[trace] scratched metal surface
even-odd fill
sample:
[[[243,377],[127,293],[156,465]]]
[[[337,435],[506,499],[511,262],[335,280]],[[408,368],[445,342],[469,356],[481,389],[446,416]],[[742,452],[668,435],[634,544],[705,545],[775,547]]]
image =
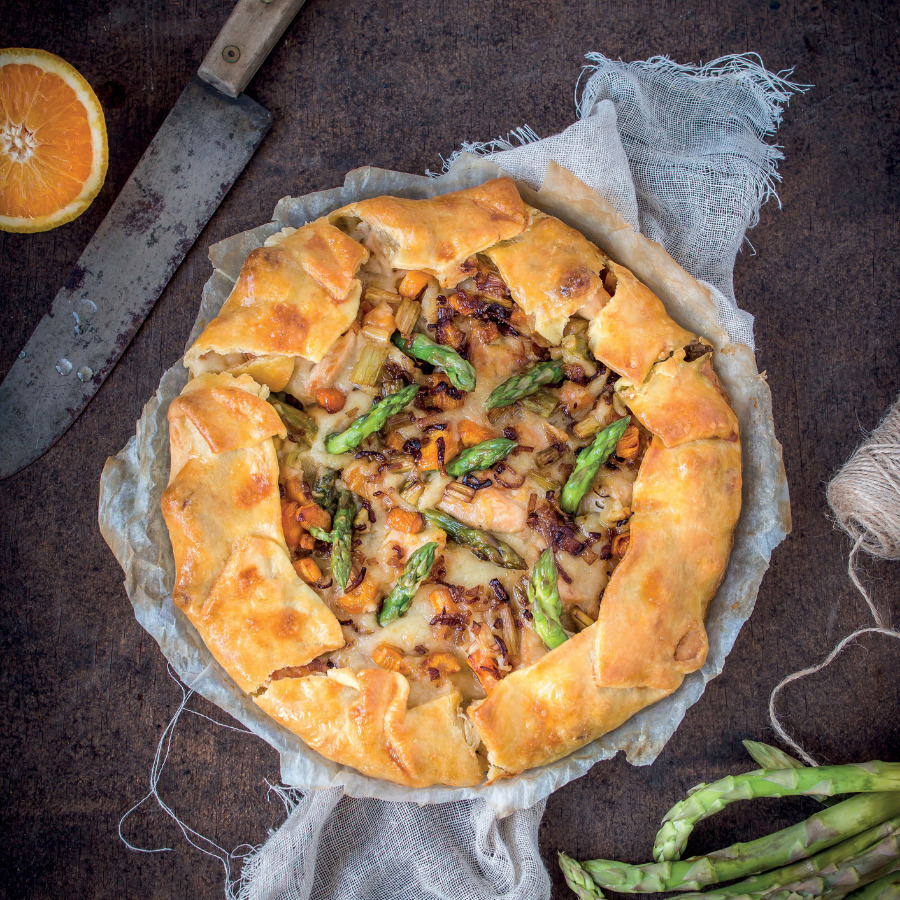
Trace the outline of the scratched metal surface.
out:
[[[102,384],[144,320],[161,291],[269,129],[272,117],[263,107],[246,96],[231,100],[195,77],[188,84],[64,284],[0,386],[0,479],[17,472],[52,446],[71,425]]]
[[[600,766],[551,797],[541,830],[541,847],[554,878],[554,898],[571,897],[555,869],[555,853],[646,859],[661,815],[690,785],[745,767],[740,738],[767,739],[766,706],[770,690],[785,673],[819,660],[836,639],[866,619],[844,572],[847,544],[825,518],[824,484],[900,391],[898,359],[900,258],[900,98],[900,7],[889,0],[852,4],[818,0],[680,0],[565,3],[561,0],[442,0],[399,5],[383,0],[309,0],[248,91],[275,119],[272,129],[94,400],[61,441],[30,468],[0,484],[0,715],[4,724],[0,738],[0,894],[11,897],[221,897],[222,871],[218,863],[187,847],[170,819],[149,809],[123,826],[130,840],[147,848],[174,847],[173,852],[139,856],[118,841],[118,817],[144,794],[156,743],[180,697],[156,647],[135,622],[117,568],[96,527],[96,488],[105,457],[123,445],[160,375],[181,353],[209,269],[205,250],[216,240],[266,221],[279,197],[337,185],[347,170],[365,163],[421,173],[465,139],[489,138],[527,122],[545,136],[571,122],[573,89],[583,53],[594,50],[634,60],[666,52],[679,61],[707,61],[725,53],[756,50],[774,71],[796,65],[796,77],[817,87],[789,107],[777,141],[784,146],[782,209],[770,202],[736,266],[736,296],[757,318],[758,360],[769,376],[791,490],[795,532],[776,552],[753,615],[725,666],[652,768],[633,769],[619,759]],[[96,203],[78,220],[46,235],[0,235],[0,375],[7,371],[211,43],[227,12],[214,0],[48,3],[27,17],[16,0],[0,0],[0,44],[44,47],[70,59],[97,89],[107,115],[111,153],[108,181]],[[160,790],[183,818],[226,847],[261,840],[284,816],[265,784],[278,778],[276,753],[255,739],[188,716],[179,726]],[[873,637],[824,674],[785,692],[783,708],[793,729],[822,760],[900,759],[899,651]],[[737,805],[698,828],[692,847],[700,851],[792,822],[807,804],[762,802]],[[898,564],[870,565],[876,597],[897,616]],[[197,710],[222,717],[205,702]]]

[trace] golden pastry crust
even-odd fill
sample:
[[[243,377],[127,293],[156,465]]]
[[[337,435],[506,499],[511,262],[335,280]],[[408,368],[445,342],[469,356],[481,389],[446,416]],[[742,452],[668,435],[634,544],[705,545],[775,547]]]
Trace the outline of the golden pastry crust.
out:
[[[319,219],[251,252],[244,264],[235,286],[218,315],[206,328],[185,356],[185,363],[194,375],[203,370],[205,355],[249,354],[255,356],[300,357],[317,362],[356,319],[362,285],[355,276],[359,266],[369,257],[366,249],[323,219]]]
[[[728,439],[739,435],[739,425],[728,398],[712,367],[709,353],[691,362],[685,361],[685,351],[679,350],[666,361],[656,364],[645,384],[635,385],[627,379],[621,379],[616,386],[616,391],[632,412],[648,430],[660,437],[666,447],[674,447],[686,442],[711,438]]]
[[[530,224],[522,235],[486,250],[485,254],[495,265],[515,300],[532,320],[536,331],[554,344],[560,343],[567,320],[585,304],[597,303],[602,307],[610,298],[603,285],[601,274],[609,264],[608,258],[579,232],[557,219],[529,207]]]
[[[472,746],[480,736],[494,777],[552,762],[617,727],[641,709],[672,693],[706,658],[705,612],[725,570],[740,506],[741,464],[738,421],[706,355],[688,362],[698,338],[671,319],[656,294],[562,221],[526,206],[510,179],[496,179],[477,187],[421,201],[384,197],[353,203],[251,254],[226,305],[185,357],[195,376],[169,410],[173,469],[162,503],[177,562],[175,596],[219,661],[266,712],[329,759],[410,787],[477,784],[486,768]],[[393,378],[419,378],[424,404],[395,419],[394,432],[344,461],[343,484],[368,500],[368,523],[382,506],[406,511],[377,543],[359,551],[354,587],[330,594],[313,557],[326,558],[313,533],[331,516],[315,504],[301,472],[289,498],[279,498],[279,463],[285,466],[285,429],[267,398],[269,388],[317,406],[329,433],[343,428],[372,402],[350,371],[355,357],[373,349],[371,331],[357,326],[366,240],[373,251],[375,302],[365,295],[362,312],[389,323],[413,294],[390,294],[409,269],[437,277],[443,287],[463,286],[450,300],[432,297],[436,317],[427,327],[443,344],[469,340],[470,359],[489,382],[472,395],[476,409],[462,410],[464,392],[435,391],[437,375],[420,373],[393,349]],[[608,582],[592,577],[577,537],[575,518],[561,517],[512,471],[494,470],[495,484],[453,484],[442,468],[458,449],[508,432],[482,409],[488,392],[529,361],[544,360],[564,335],[573,342],[619,376],[615,413],[608,391],[579,365],[556,396],[568,412],[586,402],[607,425],[626,405],[652,438],[631,428],[631,447],[605,475],[632,465],[627,498],[609,506],[622,512],[603,526],[629,547]],[[548,653],[534,632],[512,619],[509,592],[480,561],[467,563],[500,599],[472,633],[473,644],[456,647],[471,585],[442,530],[426,525],[398,483],[387,487],[380,479],[393,466],[433,471],[425,505],[512,542],[528,528],[535,537],[567,528],[575,582],[563,590],[571,603],[583,575],[602,595],[597,622]],[[407,635],[400,619],[380,629],[372,614],[416,547],[433,540],[443,561],[441,585]],[[582,448],[591,438],[569,443],[577,418],[557,427],[531,413],[516,436],[523,454]],[[462,715],[458,658],[467,659],[483,689]],[[515,669],[507,645],[494,639],[502,628],[524,628]],[[313,468],[333,467],[320,434],[308,452]],[[411,689],[420,700],[429,679],[446,686],[443,695],[410,704]],[[427,466],[420,460],[439,435],[444,456]],[[464,443],[459,415],[473,416]],[[339,624],[319,594],[341,614],[347,646]],[[300,582],[290,559],[298,568],[317,590]],[[508,327],[515,313],[530,326]],[[458,638],[437,637],[445,624]],[[338,419],[345,400],[351,414]]]
[[[370,226],[379,245],[394,268],[423,271],[436,276],[443,287],[453,286],[469,274],[466,264],[470,257],[522,232],[527,222],[525,206],[512,179],[498,178],[477,186],[423,200],[383,197],[360,201],[339,209],[329,217],[333,223],[355,216]]]
[[[216,658],[242,689],[250,693],[267,684],[272,673],[285,668],[305,665],[322,653],[342,647],[345,642],[338,621],[313,590],[296,575],[284,547],[269,538],[250,536],[236,541],[231,555],[201,608],[189,617]]]
[[[594,625],[568,640],[529,668],[514,672],[502,680],[488,698],[469,707],[468,712],[487,750],[490,764],[505,773],[513,773],[555,761],[619,726],[641,709],[667,696],[672,690],[647,688],[617,689],[600,686],[593,677],[597,625]]]
[[[459,694],[448,694],[413,708],[407,708],[409,684],[401,674],[380,669],[365,669],[356,673],[333,669],[328,676],[312,676],[274,681],[264,694],[254,699],[262,709],[328,759],[351,766],[368,775],[412,787],[424,787],[432,785],[471,786],[483,780],[484,768],[467,740],[465,721],[459,710]]]
[[[344,645],[339,623],[319,597],[298,578],[290,563],[282,529],[278,467],[272,436],[286,433],[279,417],[260,395],[265,392],[249,376],[204,375],[190,382],[168,410],[173,463],[169,483],[162,497],[162,510],[172,542],[176,571],[173,599],[197,628],[211,652],[241,687],[249,692],[260,687],[277,668],[303,665],[322,653]]]
[[[615,288],[612,298],[592,320],[589,330],[590,349],[596,358],[636,384],[641,384],[646,378],[654,364],[695,340],[695,335],[680,326],[669,317],[661,300],[626,268],[613,263],[610,267],[615,278]]]
[[[706,659],[707,641],[704,625],[706,608],[724,574],[741,505],[741,463],[739,442],[736,437],[725,440],[697,440],[668,449],[655,437],[644,458],[635,486],[628,552],[612,576],[601,603],[596,636],[595,679],[606,687],[649,687],[674,691],[686,673],[698,670]]]
[[[270,404],[265,401],[259,386],[250,376],[235,377],[230,374],[220,375],[206,374],[189,381],[179,396],[172,401],[168,413],[168,420],[177,440],[179,455],[205,455],[209,451],[216,453],[253,446],[274,435],[284,436],[286,432],[283,423]],[[208,451],[192,435],[181,432],[179,418],[189,421],[207,444]],[[172,467],[173,475],[181,467],[177,464]]]

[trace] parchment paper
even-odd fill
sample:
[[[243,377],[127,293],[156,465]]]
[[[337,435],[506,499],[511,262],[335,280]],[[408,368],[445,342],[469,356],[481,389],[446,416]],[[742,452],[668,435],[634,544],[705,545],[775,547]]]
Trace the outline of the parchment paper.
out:
[[[153,637],[186,685],[224,709],[280,752],[283,783],[306,790],[340,786],[347,795],[428,804],[481,796],[501,816],[532,805],[621,749],[632,764],[647,765],[656,758],[708,681],[719,673],[743,623],[749,618],[772,551],[790,530],[789,500],[780,447],[775,439],[770,394],[749,347],[733,343],[717,322],[717,306],[708,288],[691,278],[659,246],[636,233],[608,202],[555,163],[550,163],[542,188],[536,192],[519,182],[526,201],[568,222],[625,265],[658,294],[673,317],[688,328],[711,339],[717,350],[715,364],[741,423],[744,476],[743,507],[727,572],[708,612],[709,655],[703,669],[689,676],[674,694],[634,716],[620,728],[558,762],[495,783],[467,789],[449,788],[410,789],[369,777],[325,759],[271,719],[231,682],[171,598],[175,564],[159,503],[170,469],[166,409],[188,380],[181,360],[165,373],[126,447],[106,464],[101,481],[99,521],[102,533],[125,571],[125,587],[138,621]],[[215,315],[227,297],[248,253],[285,225],[297,227],[354,200],[386,194],[422,198],[469,186],[506,173],[487,161],[463,153],[444,176],[432,178],[367,167],[348,173],[343,187],[279,201],[272,222],[220,242],[209,249],[215,271],[204,288],[201,306],[188,346]]]

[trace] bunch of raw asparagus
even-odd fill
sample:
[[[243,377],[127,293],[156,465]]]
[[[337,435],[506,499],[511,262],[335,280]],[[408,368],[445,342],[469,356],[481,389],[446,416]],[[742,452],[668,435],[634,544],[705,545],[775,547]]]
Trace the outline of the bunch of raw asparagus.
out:
[[[654,843],[652,864],[632,865],[601,859],[580,863],[561,853],[559,862],[568,884],[580,900],[601,900],[603,888],[626,893],[653,893],[665,891],[689,891],[678,900],[841,900],[898,900],[900,896],[900,763],[873,762],[854,765],[807,767],[777,748],[745,740],[746,749],[762,769],[697,786],[667,813]],[[810,795],[825,807],[801,823],[747,843],[739,843],[704,856],[680,859],[695,824],[740,799]],[[702,888],[718,884],[715,889],[700,893]]]

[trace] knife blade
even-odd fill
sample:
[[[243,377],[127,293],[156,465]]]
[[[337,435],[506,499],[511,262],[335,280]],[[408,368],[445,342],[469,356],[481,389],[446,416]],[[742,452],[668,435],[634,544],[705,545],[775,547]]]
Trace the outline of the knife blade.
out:
[[[16,473],[45,453],[67,430],[90,401],[132,339],[162,291],[271,126],[272,114],[241,92],[305,0],[240,0],[199,70],[182,93],[43,318],[0,385],[0,480]]]

